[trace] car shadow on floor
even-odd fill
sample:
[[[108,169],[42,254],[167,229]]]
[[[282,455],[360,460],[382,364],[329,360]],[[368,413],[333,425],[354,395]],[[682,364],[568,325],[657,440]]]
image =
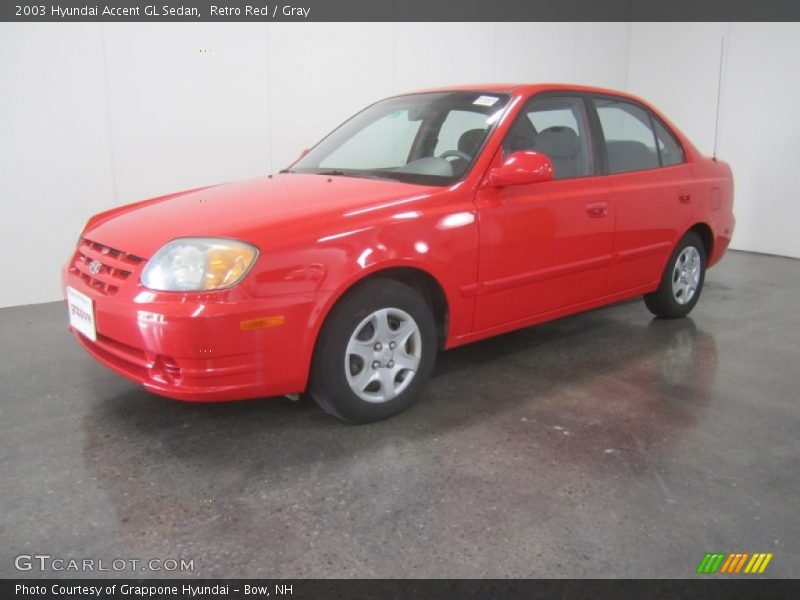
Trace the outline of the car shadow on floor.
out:
[[[86,451],[96,465],[105,454],[114,463],[150,461],[157,465],[169,460],[215,471],[228,467],[256,472],[294,467],[316,461],[337,461],[371,449],[387,437],[412,442],[448,434],[451,430],[481,427],[481,422],[527,411],[532,419],[551,422],[576,410],[592,410],[611,430],[623,416],[628,428],[631,415],[640,414],[643,419],[656,412],[670,428],[690,424],[711,393],[716,371],[716,345],[712,336],[699,330],[690,318],[671,321],[620,318],[629,308],[619,305],[511,333],[440,354],[434,376],[418,405],[391,420],[356,428],[322,414],[308,398],[294,403],[285,398],[209,404],[182,403],[156,397],[131,384],[114,398],[94,398],[83,425],[86,436]],[[114,470],[127,470],[119,464]]]

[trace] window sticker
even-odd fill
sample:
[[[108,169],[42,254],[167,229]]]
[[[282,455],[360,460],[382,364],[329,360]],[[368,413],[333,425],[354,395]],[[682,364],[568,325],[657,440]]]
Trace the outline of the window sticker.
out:
[[[500,99],[498,97],[482,95],[476,99],[473,103],[475,105],[491,107]]]

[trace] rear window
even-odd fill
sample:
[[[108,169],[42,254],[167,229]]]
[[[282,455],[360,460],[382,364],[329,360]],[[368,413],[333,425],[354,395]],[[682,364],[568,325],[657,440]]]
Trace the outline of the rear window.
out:
[[[660,167],[660,162],[655,135],[648,112],[636,104],[605,98],[597,98],[595,104],[604,135],[610,173],[619,173]]]
[[[680,142],[666,127],[663,123],[648,110],[636,103],[620,99],[596,96],[593,100],[600,121],[605,143],[610,173],[620,173],[685,163],[685,156]]]
[[[668,166],[683,163],[685,160],[683,149],[677,139],[666,128],[660,121],[654,119],[655,130],[658,144],[658,148],[661,159],[661,166]]]

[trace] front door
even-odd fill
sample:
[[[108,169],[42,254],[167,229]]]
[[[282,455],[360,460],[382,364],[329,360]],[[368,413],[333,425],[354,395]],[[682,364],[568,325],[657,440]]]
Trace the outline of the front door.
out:
[[[480,238],[479,279],[474,327],[477,331],[525,320],[599,297],[604,294],[613,250],[614,208],[607,177],[599,175],[591,137],[586,101],[580,96],[555,96],[550,94],[535,97],[524,106],[508,133],[500,151],[506,154],[522,150],[531,150],[547,154],[553,163],[555,179],[548,182],[499,188],[482,188],[477,195]]]

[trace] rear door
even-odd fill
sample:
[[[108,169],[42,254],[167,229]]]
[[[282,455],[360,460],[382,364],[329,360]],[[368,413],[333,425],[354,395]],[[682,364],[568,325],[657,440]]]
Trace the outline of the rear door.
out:
[[[555,180],[527,185],[483,188],[478,193],[480,245],[478,298],[476,304],[475,331],[515,322],[577,304],[603,295],[612,254],[614,210],[606,177],[600,175],[590,123],[588,102],[579,95],[559,95],[552,93],[535,96],[522,107],[505,138],[500,152],[506,155],[514,151],[531,150],[547,154],[554,165]]]
[[[677,238],[686,226],[694,199],[695,186],[690,165],[686,164],[683,151],[678,141],[650,111],[637,103],[612,96],[594,96],[592,100],[598,117],[606,152],[608,179],[614,198],[616,225],[614,244],[614,260],[609,270],[608,294],[656,285],[660,279],[664,265]]]

